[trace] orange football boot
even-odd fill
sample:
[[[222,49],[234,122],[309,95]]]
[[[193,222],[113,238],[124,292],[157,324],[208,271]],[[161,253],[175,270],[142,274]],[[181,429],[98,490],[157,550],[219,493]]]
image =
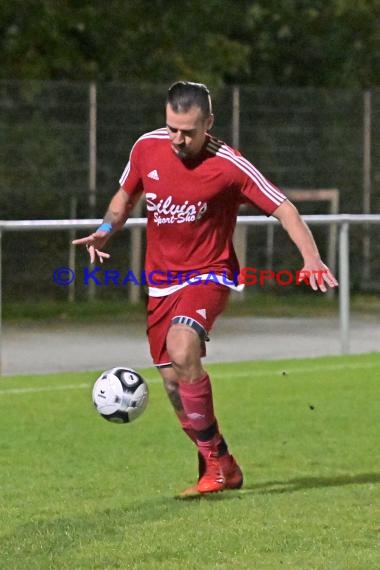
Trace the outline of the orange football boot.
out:
[[[240,489],[243,483],[243,475],[240,468],[233,457],[227,453],[219,458],[216,452],[210,452],[208,457],[204,459],[204,463],[199,459],[200,475],[198,483],[184,491],[178,496],[182,498],[199,496],[199,495],[232,489]]]

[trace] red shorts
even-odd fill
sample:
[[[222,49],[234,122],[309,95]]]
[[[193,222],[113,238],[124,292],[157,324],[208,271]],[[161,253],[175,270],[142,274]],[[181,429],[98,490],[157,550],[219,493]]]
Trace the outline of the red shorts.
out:
[[[195,285],[188,285],[174,293],[163,297],[149,297],[147,309],[147,332],[153,363],[157,366],[172,364],[166,348],[166,336],[172,323],[186,324],[197,330],[202,342],[202,356],[206,356],[205,342],[215,320],[224,309],[227,303],[230,291],[228,287],[211,282],[205,283],[200,282]]]

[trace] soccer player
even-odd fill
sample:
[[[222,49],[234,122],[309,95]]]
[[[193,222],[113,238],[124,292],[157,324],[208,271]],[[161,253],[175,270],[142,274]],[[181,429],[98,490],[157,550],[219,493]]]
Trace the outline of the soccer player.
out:
[[[240,203],[249,202],[267,215],[273,215],[279,220],[303,256],[303,272],[309,272],[311,289],[324,291],[337,285],[337,281],[320,257],[315,241],[294,205],[245,158],[239,152],[208,134],[214,122],[209,91],[204,84],[180,81],[169,87],[166,103],[166,127],[149,132],[140,137],[133,146],[129,160],[120,179],[120,187],[111,200],[102,224],[93,234],[72,243],[86,245],[92,263],[110,256],[102,250],[111,235],[121,228],[141,195],[145,194],[147,210],[147,244],[145,269],[149,284],[147,312],[147,332],[152,358],[163,379],[166,390],[183,430],[195,444],[198,450],[199,476],[196,484],[183,492],[183,496],[240,488],[243,482],[243,475],[222,434],[214,411],[212,389],[210,379],[202,364],[201,357],[205,355],[205,342],[216,318],[225,308],[231,289],[237,286],[236,278],[239,268],[232,241]]]

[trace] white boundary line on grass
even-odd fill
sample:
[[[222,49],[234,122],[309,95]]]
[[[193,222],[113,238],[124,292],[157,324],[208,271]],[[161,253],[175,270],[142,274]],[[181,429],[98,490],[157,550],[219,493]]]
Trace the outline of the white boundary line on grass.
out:
[[[22,394],[43,392],[58,391],[62,391],[78,389],[82,389],[90,387],[90,383],[82,383],[80,384],[72,384],[57,386],[36,387],[20,388],[13,388],[0,390],[0,396],[5,395]]]
[[[236,377],[242,378],[249,377],[253,379],[271,376],[280,376],[285,375],[311,373],[321,371],[331,372],[341,370],[346,370],[380,368],[379,363],[364,363],[340,364],[330,364],[315,366],[316,365],[296,368],[287,368],[286,362],[283,367],[276,370],[271,370],[259,372],[248,372],[240,373],[234,377],[233,372],[225,373],[217,373],[215,378],[229,379],[233,380]],[[80,389],[88,389],[93,385],[89,383],[81,383],[79,384],[69,384],[58,386],[35,387],[0,389],[0,396],[24,394],[55,391],[66,391]],[[156,384],[161,383],[161,379],[157,379],[147,380],[148,384]]]

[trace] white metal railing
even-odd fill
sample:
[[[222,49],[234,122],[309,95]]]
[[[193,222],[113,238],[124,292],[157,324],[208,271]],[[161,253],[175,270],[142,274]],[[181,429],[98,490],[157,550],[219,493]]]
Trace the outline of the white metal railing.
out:
[[[342,354],[349,353],[350,294],[349,243],[349,233],[350,225],[380,224],[380,214],[339,214],[335,215],[308,215],[302,216],[307,225],[325,225],[336,224],[339,229],[339,300],[340,340]],[[2,367],[2,358],[1,354],[2,338],[2,262],[1,258],[2,250],[1,239],[4,232],[12,231],[77,230],[93,229],[100,225],[102,219],[93,219],[67,220],[32,220],[0,221],[0,375]],[[242,226],[279,224],[278,220],[272,217],[260,216],[238,216],[237,224]],[[143,227],[146,223],[146,218],[130,218],[124,228]]]

